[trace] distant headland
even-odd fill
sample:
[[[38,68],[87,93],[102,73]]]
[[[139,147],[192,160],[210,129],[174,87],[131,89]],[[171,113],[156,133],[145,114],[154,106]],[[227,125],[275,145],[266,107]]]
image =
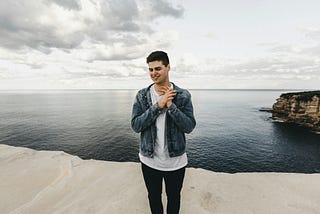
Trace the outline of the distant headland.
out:
[[[316,132],[320,132],[320,90],[316,91],[308,91],[291,93],[287,93],[281,94],[277,101],[273,105],[271,112],[273,118],[286,122],[293,123],[307,127]]]

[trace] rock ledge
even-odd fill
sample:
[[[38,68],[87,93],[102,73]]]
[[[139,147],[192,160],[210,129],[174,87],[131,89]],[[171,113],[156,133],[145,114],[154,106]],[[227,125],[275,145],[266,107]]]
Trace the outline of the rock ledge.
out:
[[[314,131],[319,132],[320,130],[320,91],[305,91],[307,92],[286,93],[281,95],[273,105],[272,112],[272,117],[283,121],[298,124],[310,128]]]
[[[84,160],[61,151],[37,151],[21,147],[16,147],[0,144],[0,213],[39,213],[44,214],[48,213],[80,214],[84,213],[97,214],[103,213],[114,214],[145,214],[150,213],[147,200],[147,195],[141,174],[139,163],[122,163],[92,160]],[[182,195],[181,214],[209,214],[213,213],[226,214],[246,214],[251,213],[268,214],[272,213],[309,214],[319,213],[320,207],[320,174],[259,173],[238,173],[234,174],[218,173],[201,169],[187,168]],[[162,200],[165,201],[165,193]]]

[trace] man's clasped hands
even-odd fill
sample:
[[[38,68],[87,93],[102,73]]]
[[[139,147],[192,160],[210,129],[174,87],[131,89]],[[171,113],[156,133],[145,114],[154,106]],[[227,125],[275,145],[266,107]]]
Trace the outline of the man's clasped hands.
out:
[[[160,86],[155,88],[157,93],[162,96],[160,100],[158,102],[158,106],[161,110],[162,109],[166,107],[170,107],[174,98],[176,94],[176,90],[173,89],[168,86]]]

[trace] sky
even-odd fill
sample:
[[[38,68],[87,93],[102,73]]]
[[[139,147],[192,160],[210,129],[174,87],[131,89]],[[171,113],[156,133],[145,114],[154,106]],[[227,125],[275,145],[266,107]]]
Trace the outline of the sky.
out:
[[[146,56],[153,51],[162,50],[168,53],[170,60],[170,80],[181,87],[191,89],[306,89],[310,90],[319,89],[320,81],[320,1],[314,0],[179,0],[172,1],[158,0],[6,0],[0,0],[0,90],[31,89],[139,89],[152,83],[149,77]]]

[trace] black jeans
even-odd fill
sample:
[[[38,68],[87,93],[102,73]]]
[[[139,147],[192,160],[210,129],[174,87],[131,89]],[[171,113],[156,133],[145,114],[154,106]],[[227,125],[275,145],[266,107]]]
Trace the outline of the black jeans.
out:
[[[152,214],[163,214],[163,209],[161,193],[162,195],[162,182],[164,178],[167,197],[167,214],[178,214],[180,207],[180,193],[182,188],[185,172],[185,167],[174,171],[161,171],[153,169],[142,163],[141,162],[143,176],[148,193],[149,204],[151,209]]]

